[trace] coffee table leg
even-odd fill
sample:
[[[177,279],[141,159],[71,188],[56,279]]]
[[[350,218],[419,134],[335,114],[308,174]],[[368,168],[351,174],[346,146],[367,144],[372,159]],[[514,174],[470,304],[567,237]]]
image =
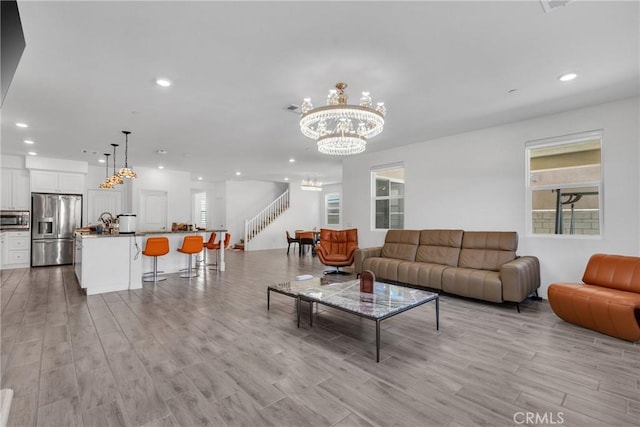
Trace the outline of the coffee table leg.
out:
[[[379,363],[380,343],[380,320],[376,320],[376,359],[377,363]]]
[[[435,298],[436,308],[436,322],[437,330],[439,330],[439,296]]]
[[[298,298],[296,298],[296,303],[297,321],[297,326],[299,329],[300,325],[300,318],[301,304],[301,300],[298,296]]]
[[[267,289],[267,302],[268,306],[267,307],[269,311],[270,308],[270,289]]]
[[[311,301],[310,300],[309,305],[310,320],[309,322],[310,326],[313,326],[313,301]]]

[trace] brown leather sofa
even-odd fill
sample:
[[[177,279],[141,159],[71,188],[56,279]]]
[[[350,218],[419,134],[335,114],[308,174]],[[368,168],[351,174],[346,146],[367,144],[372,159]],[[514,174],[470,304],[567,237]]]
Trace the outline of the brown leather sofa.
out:
[[[378,279],[403,284],[434,289],[462,296],[500,303],[506,301],[518,304],[531,294],[536,292],[540,285],[540,270],[538,258],[531,256],[518,257],[516,253],[518,238],[517,232],[471,232],[460,230],[388,230],[383,247],[358,249],[355,254],[355,269],[358,274],[365,270],[371,270]]]
[[[550,285],[548,289],[548,298],[552,309],[559,317],[566,321],[615,337],[634,342],[640,340],[640,257],[615,255],[595,254],[589,260],[582,279],[583,284],[571,283],[555,283]]]

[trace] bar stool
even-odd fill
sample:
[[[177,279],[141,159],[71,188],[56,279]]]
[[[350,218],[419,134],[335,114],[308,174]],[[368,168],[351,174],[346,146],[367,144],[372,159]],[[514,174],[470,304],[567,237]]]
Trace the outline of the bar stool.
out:
[[[169,253],[169,240],[165,237],[151,237],[146,240],[145,248],[142,253],[144,256],[153,256],[153,272],[148,272],[143,274],[143,281],[148,282],[156,282],[166,280],[166,277],[158,278],[157,259],[158,256],[163,256]]]
[[[188,266],[186,274],[181,274],[180,277],[187,278],[196,277],[198,276],[197,272],[192,273],[192,260],[193,254],[197,254],[203,250],[203,237],[199,235],[197,236],[192,235],[184,236],[182,247],[177,249],[178,252],[184,253],[189,255]]]
[[[203,243],[203,251],[204,253],[203,258],[203,262],[202,262],[204,266],[210,265],[214,265],[212,264],[207,264],[206,260],[207,256],[207,250],[211,250],[214,249],[215,241],[217,234],[216,232],[212,232],[207,242]]]
[[[225,236],[224,245],[224,249],[228,248],[230,241],[231,238],[230,233],[227,232]],[[219,250],[221,247],[221,242],[219,242],[214,244],[213,243],[212,247],[208,247],[208,249],[215,250]],[[216,255],[216,264],[209,264],[216,266],[216,268],[212,268],[210,269],[215,269],[217,268],[217,253]]]

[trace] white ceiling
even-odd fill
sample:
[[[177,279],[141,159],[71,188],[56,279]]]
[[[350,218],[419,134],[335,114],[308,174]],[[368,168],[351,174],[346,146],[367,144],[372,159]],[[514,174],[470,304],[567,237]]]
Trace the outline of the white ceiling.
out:
[[[326,183],[341,181],[341,158],[318,154],[314,143],[300,134],[297,115],[286,110],[287,105],[300,103],[303,96],[311,96],[315,105],[321,105],[336,82],[348,82],[352,102],[356,102],[362,90],[370,90],[374,101],[384,101],[388,111],[384,133],[369,141],[367,151],[375,151],[639,94],[639,2],[576,1],[545,14],[539,1],[402,2],[18,2],[27,45],[2,109],[2,154],[24,155],[29,149],[41,156],[84,160],[95,166],[102,153],[111,151],[110,143],[124,143],[121,129],[131,130],[128,159],[131,165],[186,170],[209,181],[236,179],[235,171],[242,171],[241,179],[296,181],[310,175]],[[577,71],[579,78],[564,84],[556,78],[566,71]],[[169,89],[155,85],[156,77],[167,77],[175,83]],[[30,124],[28,130],[15,127],[18,120]],[[31,147],[22,142],[25,138],[37,142]],[[156,154],[157,149],[167,149],[167,155]],[[122,149],[117,162],[123,163]]]

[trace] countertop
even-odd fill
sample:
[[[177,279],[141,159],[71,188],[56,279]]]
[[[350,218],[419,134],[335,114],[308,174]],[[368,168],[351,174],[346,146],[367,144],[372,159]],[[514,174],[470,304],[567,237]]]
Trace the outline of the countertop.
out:
[[[80,234],[81,238],[104,238],[125,237],[142,236],[158,234],[191,234],[198,233],[221,232],[227,232],[227,229],[217,229],[213,230],[207,229],[208,230],[185,231],[169,231],[165,230],[155,231],[144,231],[133,233],[126,233],[104,234],[98,234],[95,232],[76,232],[76,234]]]

